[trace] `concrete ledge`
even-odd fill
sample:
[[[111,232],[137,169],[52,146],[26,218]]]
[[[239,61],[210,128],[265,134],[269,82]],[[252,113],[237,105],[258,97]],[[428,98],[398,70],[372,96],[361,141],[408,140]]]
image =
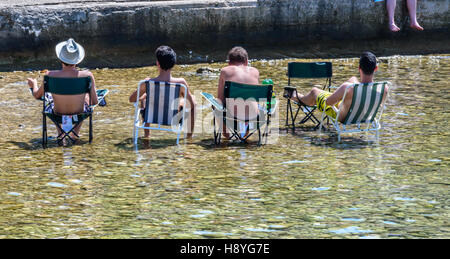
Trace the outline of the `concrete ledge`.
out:
[[[114,67],[147,65],[153,62],[151,54],[156,46],[163,44],[173,46],[179,54],[181,62],[195,62],[217,60],[223,60],[227,49],[235,45],[242,45],[256,51],[254,57],[272,57],[275,50],[270,50],[270,55],[264,54],[264,48],[270,49],[276,46],[283,50],[294,49],[305,49],[305,56],[342,55],[359,52],[359,48],[349,49],[349,42],[360,42],[376,49],[390,49],[383,44],[388,44],[394,53],[381,53],[385,54],[400,54],[405,50],[418,55],[427,50],[424,46],[417,46],[432,38],[441,43],[429,44],[430,50],[445,53],[449,52],[448,36],[449,30],[449,0],[426,0],[418,1],[418,17],[426,32],[418,32],[408,29],[407,11],[403,1],[398,1],[396,17],[397,22],[402,28],[402,32],[393,34],[388,31],[385,3],[375,3],[371,1],[351,0],[330,1],[326,0],[241,0],[218,1],[208,0],[176,1],[134,1],[74,0],[70,1],[52,0],[31,1],[27,0],[20,0],[0,5],[0,69],[8,70],[47,65],[55,62],[53,50],[55,43],[72,37],[85,46],[87,53],[87,58],[83,65],[94,67],[109,66]],[[396,53],[394,47],[405,39],[409,41],[409,47],[400,48]],[[337,53],[328,53],[314,50],[330,47],[335,47]],[[290,56],[287,52],[277,56]],[[374,40],[380,44],[373,44]]]

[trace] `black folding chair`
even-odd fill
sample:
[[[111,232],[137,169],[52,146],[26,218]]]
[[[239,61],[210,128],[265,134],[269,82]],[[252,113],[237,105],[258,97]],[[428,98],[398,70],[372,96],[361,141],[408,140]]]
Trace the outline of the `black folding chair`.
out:
[[[298,89],[290,84],[292,78],[308,79],[325,78],[326,80],[322,89],[325,90],[327,87],[330,91],[332,74],[332,62],[313,62],[309,63],[301,62],[290,62],[288,65],[288,85],[284,89],[284,93],[283,97],[287,98],[286,123],[285,125],[289,127],[292,126],[293,130],[295,130],[295,122],[301,110],[305,115],[298,124],[303,124],[310,120],[315,124],[314,130],[320,126],[320,121],[313,114],[317,107],[315,106],[308,106],[299,99],[293,100],[291,99]],[[294,114],[293,104],[298,106],[296,111]]]

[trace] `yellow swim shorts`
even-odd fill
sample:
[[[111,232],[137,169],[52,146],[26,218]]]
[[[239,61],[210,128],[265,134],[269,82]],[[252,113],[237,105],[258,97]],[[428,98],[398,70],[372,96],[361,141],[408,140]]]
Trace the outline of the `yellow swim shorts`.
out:
[[[317,105],[317,107],[319,110],[319,111],[323,112],[324,108],[326,114],[334,119],[336,119],[337,115],[334,109],[330,106],[326,106],[326,101],[328,97],[332,95],[332,93],[327,91],[322,91],[317,97],[316,101]],[[339,106],[340,102],[336,105]]]

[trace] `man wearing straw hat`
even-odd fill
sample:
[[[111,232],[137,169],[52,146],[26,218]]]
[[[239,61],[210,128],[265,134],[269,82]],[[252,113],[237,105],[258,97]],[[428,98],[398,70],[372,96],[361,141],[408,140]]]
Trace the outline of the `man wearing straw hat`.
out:
[[[77,64],[81,63],[85,56],[85,51],[83,47],[72,39],[59,43],[55,48],[57,57],[62,63],[62,70],[48,71],[45,74],[51,77],[70,78],[87,77],[91,77],[92,85],[90,91],[90,99],[86,94],[78,95],[58,95],[54,94],[53,96],[49,94],[46,98],[52,99],[54,104],[49,112],[54,112],[58,114],[65,115],[76,114],[86,112],[89,106],[97,104],[98,100],[96,92],[95,82],[93,74],[89,71],[82,71],[77,68]],[[32,90],[33,95],[36,99],[40,99],[44,94],[44,89],[43,84],[39,87],[36,79],[28,78],[28,84]],[[79,132],[81,125],[80,123],[73,131],[79,136]],[[84,105],[80,105],[83,103],[84,98]]]

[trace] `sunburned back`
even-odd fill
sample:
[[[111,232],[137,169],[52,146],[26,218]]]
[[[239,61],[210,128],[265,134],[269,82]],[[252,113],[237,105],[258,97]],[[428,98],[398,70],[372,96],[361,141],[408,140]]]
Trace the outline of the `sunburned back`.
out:
[[[227,101],[226,102],[224,98],[224,85],[226,81],[230,81],[238,83],[247,84],[251,84],[255,85],[259,84],[259,71],[255,68],[250,67],[241,65],[241,66],[230,65],[222,69],[221,74],[219,85],[219,99],[223,102],[225,101],[226,104],[227,109],[231,112],[231,115],[236,117],[240,119],[253,119],[257,117],[258,111],[258,107],[256,102],[247,102],[241,103],[239,100]]]
[[[258,84],[259,82],[259,73],[257,69],[251,67],[245,66],[229,66],[225,68],[222,70],[226,70],[224,76],[225,74],[225,81],[231,81],[239,83],[248,84]]]
[[[84,104],[86,100],[87,96],[86,94],[74,95],[64,95],[52,94],[53,99],[54,103],[54,110],[56,113],[68,115],[71,114],[75,114],[83,112],[84,108]],[[80,71],[74,70],[66,71],[63,70],[59,71],[51,71],[47,74],[51,77],[70,78],[86,77],[90,76],[90,73],[86,71]]]

